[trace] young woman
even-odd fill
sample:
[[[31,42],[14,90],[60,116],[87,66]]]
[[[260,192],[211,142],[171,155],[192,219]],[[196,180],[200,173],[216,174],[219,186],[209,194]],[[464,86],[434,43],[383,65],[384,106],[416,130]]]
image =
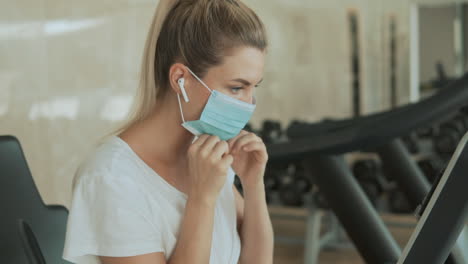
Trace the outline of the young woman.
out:
[[[160,0],[146,43],[137,103],[130,121],[117,132],[104,140],[79,168],[74,179],[73,198],[69,216],[64,253],[64,258],[74,263],[135,264],[198,264],[273,263],[273,232],[266,205],[263,177],[268,156],[262,140],[255,135],[242,130],[255,109],[254,91],[262,80],[267,40],[264,26],[256,14],[239,0]],[[243,198],[233,184],[235,174],[239,175],[244,191]]]

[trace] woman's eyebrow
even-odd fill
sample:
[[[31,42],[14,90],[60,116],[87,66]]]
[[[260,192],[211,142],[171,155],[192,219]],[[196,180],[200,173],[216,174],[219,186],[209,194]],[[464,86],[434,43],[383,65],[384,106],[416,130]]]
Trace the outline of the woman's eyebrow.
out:
[[[231,80],[232,81],[240,82],[241,83],[247,86],[249,86],[252,84],[248,81],[240,78],[235,79]],[[261,83],[263,81],[263,77],[257,84],[257,85]]]

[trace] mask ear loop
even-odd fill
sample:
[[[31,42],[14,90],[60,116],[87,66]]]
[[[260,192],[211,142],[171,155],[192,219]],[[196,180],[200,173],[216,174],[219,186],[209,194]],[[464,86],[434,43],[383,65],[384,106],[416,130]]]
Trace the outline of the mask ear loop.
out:
[[[210,91],[211,94],[212,90],[213,89],[210,89],[200,78],[196,75],[187,67],[186,67],[191,74],[205,87]]]
[[[206,87],[211,94],[212,90],[196,75],[187,67],[186,67],[189,72],[205,87]],[[177,97],[180,111],[182,120],[184,124],[186,122],[184,117],[181,104],[180,96],[177,92]]]
[[[181,116],[183,123],[185,123],[185,119],[183,113],[181,103],[180,96],[177,92],[177,97],[180,111],[181,115]]]
[[[183,123],[182,122],[182,126],[186,121],[185,121],[181,105],[180,95],[178,94],[177,93],[178,104],[179,102],[179,107]],[[192,145],[198,138],[198,136],[195,135],[192,141]]]

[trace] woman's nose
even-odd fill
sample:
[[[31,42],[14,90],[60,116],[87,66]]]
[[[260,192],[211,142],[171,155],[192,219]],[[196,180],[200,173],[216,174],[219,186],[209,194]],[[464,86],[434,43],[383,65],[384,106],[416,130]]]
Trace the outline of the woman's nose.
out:
[[[253,92],[248,92],[241,100],[247,103],[251,103],[250,104],[254,103],[254,99]]]
[[[253,95],[249,95],[251,96],[246,96],[240,99],[241,101],[251,104],[253,103],[254,99]]]

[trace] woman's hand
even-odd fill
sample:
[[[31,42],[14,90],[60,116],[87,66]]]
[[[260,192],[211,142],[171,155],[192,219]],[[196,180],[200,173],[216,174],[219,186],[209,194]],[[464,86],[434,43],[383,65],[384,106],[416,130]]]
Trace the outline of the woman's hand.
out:
[[[189,191],[189,196],[199,199],[205,199],[211,201],[215,201],[226,180],[227,172],[233,161],[233,157],[229,154],[228,143],[225,141],[221,141],[218,136],[202,135],[188,148],[188,156],[191,187]]]
[[[234,171],[239,177],[243,187],[254,186],[258,184],[263,184],[263,178],[268,157],[265,144],[263,143],[262,139],[253,133],[242,130],[239,135],[229,140],[228,141],[230,153],[234,159],[232,166]]]

